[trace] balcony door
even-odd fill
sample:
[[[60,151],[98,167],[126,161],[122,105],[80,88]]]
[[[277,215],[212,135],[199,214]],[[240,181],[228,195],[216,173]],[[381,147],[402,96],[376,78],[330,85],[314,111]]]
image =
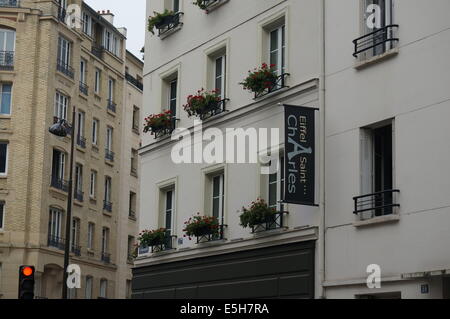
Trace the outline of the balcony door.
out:
[[[13,64],[14,55],[15,47],[15,39],[16,35],[14,30],[4,29],[0,29],[0,66],[12,66]]]
[[[50,209],[49,221],[48,234],[52,241],[56,241],[61,238],[62,234],[62,213],[60,210],[51,208],[53,209]]]
[[[52,177],[54,181],[62,182],[64,180],[65,174],[65,153],[62,152],[58,150],[53,150]]]
[[[363,26],[364,34],[368,34],[384,28],[393,22],[392,13],[392,0],[363,0],[364,3],[363,8],[364,25]],[[381,54],[390,49],[391,45],[389,41],[385,41],[393,36],[388,34],[388,30],[378,33],[370,40],[373,42],[374,48],[366,53],[372,56],[376,56]]]
[[[270,64],[275,65],[274,69],[275,69],[278,76],[280,76],[285,73],[285,26],[283,25],[278,27],[270,32],[270,53],[269,51],[270,59]]]

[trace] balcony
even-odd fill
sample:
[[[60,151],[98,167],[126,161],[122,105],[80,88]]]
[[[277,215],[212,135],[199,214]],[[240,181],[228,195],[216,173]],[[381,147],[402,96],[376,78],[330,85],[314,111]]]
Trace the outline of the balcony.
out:
[[[170,32],[181,26],[182,24],[180,20],[180,16],[184,13],[180,12],[179,12],[165,17],[164,17],[163,21],[159,24],[155,26],[158,30],[158,34],[160,37],[164,35],[166,35]]]
[[[142,91],[143,89],[143,83],[138,80],[131,75],[127,73],[125,75],[126,80],[137,88]]]
[[[56,189],[61,190],[65,192],[68,192],[69,186],[69,182],[65,180],[56,177],[52,177],[51,183],[51,187],[55,188]]]
[[[268,231],[277,229],[281,229],[284,228],[284,215],[288,214],[288,212],[280,212],[268,218],[264,221],[259,224],[252,226],[252,233],[254,234]]]
[[[112,213],[112,203],[108,201],[105,200],[104,202],[103,209],[108,212],[111,213]]]
[[[81,136],[77,136],[77,145],[84,149],[86,148],[86,138],[85,138]]]
[[[72,253],[76,255],[77,256],[81,256],[81,247],[75,244],[71,244],[70,251]]]
[[[60,72],[73,79],[74,77],[74,72],[73,68],[64,62],[60,60],[57,60],[57,70]]]
[[[105,159],[111,162],[114,162],[115,153],[108,149],[105,149]]]
[[[110,112],[116,113],[116,105],[117,107],[116,103],[114,103],[110,98],[107,102],[107,110],[112,111]]]
[[[89,87],[84,83],[80,81],[79,86],[79,88],[80,92],[87,96],[88,96],[88,91]]]
[[[206,11],[208,13],[213,10],[229,1],[230,0],[203,0],[199,1],[199,3],[202,9]]]
[[[57,236],[51,235],[49,235],[48,238],[48,247],[51,247],[56,248],[60,250],[64,250],[65,248],[65,239],[62,238]]]
[[[15,52],[13,51],[0,51],[0,70],[13,70],[14,68],[14,56]]]
[[[91,52],[93,55],[100,59],[103,59],[104,50],[105,50],[103,46],[98,46],[92,45]]]
[[[16,8],[20,7],[20,1],[18,0],[0,0],[0,7],[7,7],[12,8],[16,7]]]
[[[83,202],[84,200],[84,193],[80,190],[75,190],[74,194],[74,198],[79,202]]]
[[[151,251],[151,253],[163,252],[164,251],[172,250],[174,246],[173,243],[173,241],[178,237],[168,234],[167,234],[164,239],[162,243],[158,245],[154,245],[149,247]]]
[[[373,57],[384,53],[389,50],[394,48],[400,39],[396,35],[399,26],[393,24],[384,27],[353,40],[354,50],[353,56],[356,58],[362,58]]]
[[[255,92],[254,100],[255,99],[257,99],[267,95],[288,87],[287,85],[286,87],[286,77],[290,75],[289,73],[284,73],[277,77],[277,78],[275,82],[268,88],[267,88],[263,91],[259,92]]]
[[[110,264],[111,262],[111,254],[104,252],[102,252],[101,255],[101,261],[105,263],[106,264]]]
[[[228,226],[226,225],[220,225],[217,231],[204,234],[200,236],[197,236],[196,239],[197,244],[209,242],[219,241],[224,239],[224,229]]]
[[[390,215],[394,214],[395,208],[399,208],[401,204],[397,204],[396,194],[401,192],[398,190],[385,190],[387,191],[376,192],[376,193],[359,196],[353,198],[354,202],[354,214],[359,216],[361,220],[366,220],[371,219],[382,216]]]
[[[175,118],[172,118],[172,121],[170,125],[166,127],[158,128],[160,129],[151,130],[151,134],[154,135],[154,138],[157,139],[164,136],[172,134],[176,127],[176,122],[179,120]]]
[[[203,121],[204,121],[212,117],[223,113],[226,112],[226,103],[230,100],[228,99],[224,99],[220,101],[219,101],[213,105],[207,108],[205,112],[201,114],[200,114],[199,118]]]

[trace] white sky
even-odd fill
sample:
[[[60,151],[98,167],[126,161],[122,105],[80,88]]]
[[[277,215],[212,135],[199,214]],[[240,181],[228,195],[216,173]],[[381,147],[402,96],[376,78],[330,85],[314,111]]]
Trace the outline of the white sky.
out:
[[[114,27],[127,27],[127,49],[140,58],[142,58],[140,51],[144,44],[145,38],[146,16],[145,12],[146,8],[145,0],[84,0],[87,4],[97,11],[105,10],[109,10],[115,15],[114,20]]]

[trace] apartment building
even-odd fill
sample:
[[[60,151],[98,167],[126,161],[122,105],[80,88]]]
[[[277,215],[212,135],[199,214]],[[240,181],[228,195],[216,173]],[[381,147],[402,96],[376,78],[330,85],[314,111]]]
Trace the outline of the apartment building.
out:
[[[200,90],[218,90],[221,102],[215,108],[203,116],[203,131],[216,127],[216,133],[228,134],[226,128],[258,129],[277,128],[281,131],[275,143],[281,150],[279,157],[282,163],[284,154],[284,104],[303,106],[320,109],[321,44],[321,2],[314,0],[249,0],[243,1],[229,0],[201,1],[201,8],[190,1],[147,1],[147,16],[166,10],[174,12],[146,36],[144,76],[144,98],[143,117],[169,110],[174,118],[171,127],[162,131],[144,134],[142,147],[139,152],[141,168],[140,230],[166,228],[166,241],[161,245],[141,247],[133,271],[133,298],[251,298],[290,297],[313,298],[321,295],[321,279],[322,247],[318,240],[321,226],[322,195],[317,187],[317,207],[283,203],[283,169],[269,175],[260,174],[266,164],[259,159],[268,148],[257,154],[258,162],[245,164],[217,161],[212,164],[175,164],[171,155],[172,148],[177,145],[173,129],[186,128],[190,133],[184,135],[183,141],[193,134],[195,118],[189,117],[183,106],[189,96]],[[252,229],[241,227],[240,220],[241,211],[260,197],[279,212],[270,225],[261,225]],[[276,70],[276,83],[255,95],[247,91],[239,84],[253,68],[260,67],[263,63],[272,64]],[[184,236],[185,221],[197,214],[216,218],[220,224],[218,233],[189,238]],[[208,144],[205,140],[195,144],[204,146]]]
[[[450,114],[450,99],[448,85],[450,78],[448,57],[450,50],[450,25],[449,21],[450,3],[444,0],[428,2],[413,0],[326,1],[326,178],[325,293],[328,298],[448,298],[450,259],[448,252],[450,215],[450,171],[447,166],[450,159],[449,144],[450,132],[447,119]],[[366,283],[369,275],[373,285],[377,276],[381,275],[381,288],[369,289]]]
[[[139,145],[136,138],[127,143],[122,138],[129,138],[132,130],[132,122],[126,123],[122,117],[133,109],[128,103],[139,104],[136,97],[139,93],[130,93],[129,85],[125,78],[126,54],[126,30],[114,27],[112,14],[108,12],[98,13],[81,1],[12,1],[0,1],[0,27],[2,47],[0,59],[0,75],[2,102],[0,121],[1,161],[3,169],[0,179],[1,214],[0,219],[0,297],[5,298],[17,298],[18,266],[24,264],[34,265],[36,269],[35,295],[39,298],[60,298],[63,284],[63,250],[67,236],[71,237],[70,262],[81,267],[81,288],[68,291],[71,298],[104,298],[125,297],[126,278],[121,279],[128,268],[127,257],[120,254],[122,238],[133,236],[134,231],[128,220],[129,211],[121,205],[121,184],[125,185],[127,194],[130,189],[136,190],[138,184],[128,176],[122,176],[119,171],[131,161],[129,148]],[[62,138],[49,134],[49,126],[62,119],[66,120],[74,126],[69,137]],[[73,194],[68,194],[69,164],[71,149],[71,139],[75,139],[73,183]],[[67,200],[70,195],[74,198],[70,235],[65,232]],[[81,16],[71,15],[79,9]],[[121,151],[127,145],[126,153]],[[75,118],[71,115],[75,109]],[[131,65],[136,67],[133,59]]]

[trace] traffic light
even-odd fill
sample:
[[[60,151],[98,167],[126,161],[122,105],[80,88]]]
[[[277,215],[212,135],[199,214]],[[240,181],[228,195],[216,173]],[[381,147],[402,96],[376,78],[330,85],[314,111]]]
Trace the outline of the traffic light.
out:
[[[35,270],[34,266],[28,266],[24,265],[19,267],[19,299],[34,299],[34,287],[35,281],[34,276]]]

